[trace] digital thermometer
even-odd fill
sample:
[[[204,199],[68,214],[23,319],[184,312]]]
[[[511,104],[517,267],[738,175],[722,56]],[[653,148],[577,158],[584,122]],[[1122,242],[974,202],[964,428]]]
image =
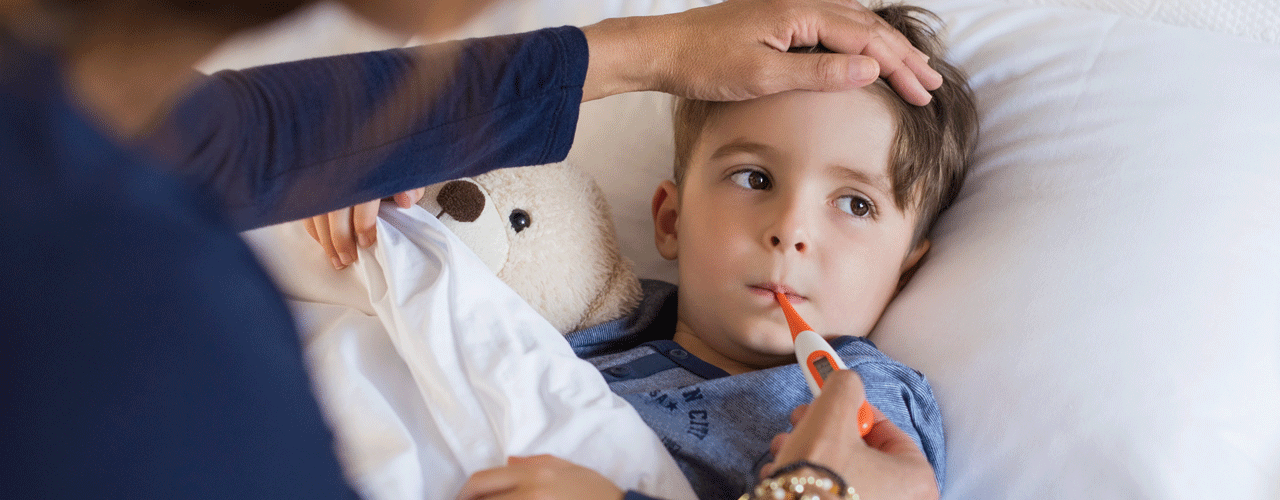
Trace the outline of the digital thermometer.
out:
[[[794,341],[796,357],[810,389],[815,399],[819,394],[826,379],[836,370],[846,370],[846,366],[834,349],[803,320],[790,304],[784,293],[775,291],[775,295],[783,310]],[[857,417],[860,434],[865,437],[874,424],[874,411],[870,404],[864,399],[858,411]]]

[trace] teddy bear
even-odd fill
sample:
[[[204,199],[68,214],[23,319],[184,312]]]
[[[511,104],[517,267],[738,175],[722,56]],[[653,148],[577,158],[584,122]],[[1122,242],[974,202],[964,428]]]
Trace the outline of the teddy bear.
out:
[[[435,216],[464,242],[500,278],[563,334],[621,317],[633,309],[641,299],[641,287],[630,260],[622,256],[608,205],[600,188],[589,175],[562,162],[536,166],[499,169],[474,177],[457,179],[428,186],[418,204]]]

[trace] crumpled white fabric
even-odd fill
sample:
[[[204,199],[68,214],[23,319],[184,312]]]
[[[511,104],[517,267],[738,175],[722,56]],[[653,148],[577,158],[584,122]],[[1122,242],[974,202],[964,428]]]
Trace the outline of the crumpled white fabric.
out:
[[[297,317],[318,397],[336,434],[339,456],[353,484],[366,498],[393,499],[453,498],[471,473],[505,464],[507,457],[549,453],[595,469],[622,487],[669,499],[695,498],[685,478],[656,436],[625,401],[613,395],[593,365],[577,358],[561,335],[498,278],[467,247],[422,208],[400,209],[384,205],[378,222],[377,243],[346,270],[336,271],[299,221],[246,232],[245,237],[277,279]]]

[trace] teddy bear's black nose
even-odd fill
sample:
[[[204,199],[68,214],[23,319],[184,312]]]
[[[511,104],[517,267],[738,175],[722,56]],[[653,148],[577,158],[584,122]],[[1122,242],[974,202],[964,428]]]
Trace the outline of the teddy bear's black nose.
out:
[[[436,199],[443,212],[459,222],[473,222],[479,217],[485,207],[485,198],[478,186],[471,182],[460,180],[455,180],[445,184],[438,193]]]

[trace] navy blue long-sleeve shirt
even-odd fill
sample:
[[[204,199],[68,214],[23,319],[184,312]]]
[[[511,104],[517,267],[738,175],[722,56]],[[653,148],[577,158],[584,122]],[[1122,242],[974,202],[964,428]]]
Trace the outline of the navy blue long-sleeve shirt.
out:
[[[419,56],[404,50],[335,57],[214,75],[184,101],[145,143],[124,147],[107,137],[70,102],[57,60],[0,33],[0,294],[6,318],[2,359],[4,411],[0,413],[0,439],[5,457],[0,487],[13,498],[343,498],[351,496],[334,456],[332,439],[311,390],[295,329],[281,296],[236,231],[321,213],[447,179],[510,166],[560,161],[567,153],[575,127],[587,62],[586,39],[573,27],[436,46]]]
[[[575,130],[587,61],[586,41],[578,29],[566,27],[527,34],[449,42],[429,46],[316,59],[215,74],[171,114],[144,146],[189,181],[221,197],[233,226],[241,230],[302,218],[444,180],[475,175],[498,168],[555,162],[566,157]]]

